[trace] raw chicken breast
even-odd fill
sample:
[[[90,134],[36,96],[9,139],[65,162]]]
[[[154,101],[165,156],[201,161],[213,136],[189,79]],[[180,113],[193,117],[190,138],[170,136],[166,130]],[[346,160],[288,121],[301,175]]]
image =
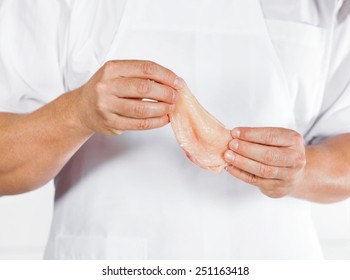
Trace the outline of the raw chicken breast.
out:
[[[170,116],[170,121],[177,140],[180,146],[184,151],[190,160],[202,168],[214,171],[216,173],[221,173],[223,169],[228,164],[224,161],[223,156],[224,152],[228,149],[228,142],[232,139],[229,130],[225,129],[224,125],[217,120],[208,112],[202,107],[186,85],[180,91],[176,103],[175,110]]]

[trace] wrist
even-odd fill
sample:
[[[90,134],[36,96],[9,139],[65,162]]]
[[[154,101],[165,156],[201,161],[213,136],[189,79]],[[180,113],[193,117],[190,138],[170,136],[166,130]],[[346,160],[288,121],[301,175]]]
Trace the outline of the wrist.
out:
[[[318,190],[323,184],[320,178],[319,174],[315,168],[315,163],[320,161],[320,155],[321,151],[320,151],[318,146],[306,146],[305,152],[306,160],[306,164],[304,168],[300,182],[297,185],[291,195],[298,198],[311,201],[318,202],[323,202],[323,199],[320,198],[320,189]]]
[[[78,89],[68,92],[64,94],[60,97],[61,101],[65,104],[63,106],[66,113],[65,115],[66,117],[65,121],[74,131],[79,133],[84,136],[89,137],[93,135],[94,131],[90,129],[87,123],[87,117],[88,115],[86,111],[86,106],[83,101],[82,96],[82,88],[78,88]]]

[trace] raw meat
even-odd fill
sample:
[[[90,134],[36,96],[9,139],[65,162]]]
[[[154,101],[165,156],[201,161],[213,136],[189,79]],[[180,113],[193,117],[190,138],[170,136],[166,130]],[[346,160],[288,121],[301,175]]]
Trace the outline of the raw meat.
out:
[[[231,139],[230,131],[225,128],[224,125],[217,120],[208,112],[202,107],[186,85],[180,91],[176,102],[175,111],[170,116],[171,124],[177,140],[180,146],[184,151],[190,160],[199,166],[205,169],[211,170],[219,174],[227,164],[223,158],[223,154],[228,148],[228,143]]]

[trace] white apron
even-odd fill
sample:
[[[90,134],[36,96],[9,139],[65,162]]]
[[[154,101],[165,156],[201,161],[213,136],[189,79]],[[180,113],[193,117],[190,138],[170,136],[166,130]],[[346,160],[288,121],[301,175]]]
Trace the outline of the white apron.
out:
[[[219,175],[201,169],[190,162],[177,144],[170,127],[141,132],[127,132],[119,136],[94,135],[70,161],[55,180],[56,187],[55,210],[51,232],[45,258],[86,259],[293,259],[320,258],[321,254],[313,227],[307,203],[293,198],[271,199],[262,195],[258,189],[235,179],[227,173]],[[295,101],[287,83],[285,73],[269,36],[259,2],[255,0],[181,0],[175,1],[153,0],[129,0],[124,7],[124,1],[115,1],[120,18],[114,38],[105,50],[98,49],[98,37],[93,34],[72,60],[67,70],[68,89],[78,87],[106,61],[112,59],[141,59],[152,60],[169,68],[185,79],[191,89],[203,106],[229,128],[237,126],[278,126],[298,129],[293,105]],[[106,10],[106,16],[114,13]]]

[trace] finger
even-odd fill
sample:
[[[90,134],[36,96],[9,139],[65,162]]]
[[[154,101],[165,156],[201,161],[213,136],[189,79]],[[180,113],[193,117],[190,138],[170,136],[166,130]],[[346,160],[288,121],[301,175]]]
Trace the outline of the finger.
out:
[[[161,102],[153,102],[137,100],[120,98],[116,99],[111,106],[111,111],[119,115],[131,118],[135,118],[140,119],[160,117],[165,116],[171,113],[174,109],[175,105]]]
[[[279,167],[267,165],[250,159],[234,153],[230,150],[227,150],[224,155],[225,159],[229,164],[249,173],[257,176],[262,178],[271,179],[282,179],[287,178],[289,173],[291,172],[290,168]]]
[[[169,103],[175,103],[177,97],[177,93],[173,88],[158,83],[147,79],[125,78],[119,78],[112,81],[107,86],[110,93],[115,95],[119,97],[126,98],[147,99]]]
[[[229,144],[229,148],[242,156],[267,165],[282,167],[297,167],[302,166],[303,162],[303,158],[294,150],[286,147],[276,147],[263,145],[245,141],[237,139],[233,139]]]
[[[173,88],[174,89],[180,89],[184,86],[184,81],[173,72],[170,70],[156,63],[151,61],[133,60],[116,60],[114,61],[108,61],[104,66],[106,74],[109,78],[126,77],[133,77],[145,79],[150,79]]]
[[[266,145],[284,147],[290,147],[299,144],[303,143],[303,140],[300,134],[295,131],[288,129],[283,128],[267,127],[249,128],[251,127],[241,127],[233,129],[231,133],[233,138],[237,138],[245,141],[257,143]]]
[[[165,116],[153,118],[148,118],[140,119],[130,118],[114,114],[111,113],[111,115],[108,122],[108,126],[113,130],[148,130],[152,129],[159,128],[169,123],[169,119],[168,116]]]
[[[280,184],[280,180],[272,179],[267,179],[259,177],[253,174],[249,173],[234,166],[230,165],[225,168],[225,170],[238,179],[239,179],[251,185],[256,186],[260,188],[264,188],[267,191],[272,191],[279,187],[281,183]]]

